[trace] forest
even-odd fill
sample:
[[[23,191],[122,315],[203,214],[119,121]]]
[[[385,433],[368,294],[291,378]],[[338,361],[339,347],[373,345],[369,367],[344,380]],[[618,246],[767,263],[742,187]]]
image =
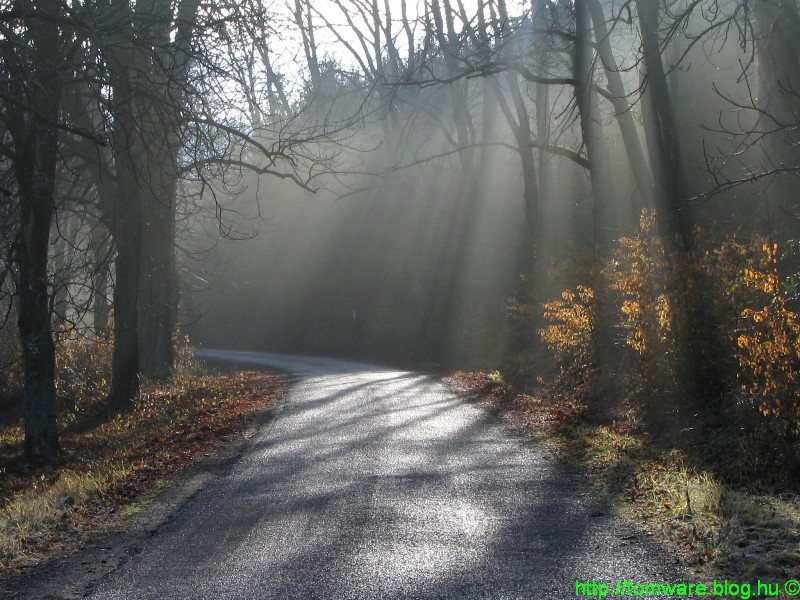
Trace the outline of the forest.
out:
[[[800,472],[800,7],[795,0],[353,0],[1,0],[0,19],[0,421],[19,425],[2,450],[39,465],[61,460],[60,431],[84,409],[99,406],[117,415],[133,412],[145,386],[173,381],[193,346],[341,357],[434,372],[481,371],[594,422],[621,423],[700,454],[704,465],[730,484],[782,491],[797,490]]]

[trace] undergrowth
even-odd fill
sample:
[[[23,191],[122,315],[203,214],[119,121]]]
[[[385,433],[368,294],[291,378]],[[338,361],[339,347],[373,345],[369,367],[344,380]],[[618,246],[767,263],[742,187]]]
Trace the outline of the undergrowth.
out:
[[[698,230],[688,247],[659,235],[657,213],[644,209],[637,231],[622,237],[606,255],[581,264],[568,260],[550,281],[549,299],[538,305],[509,301],[511,328],[526,333],[538,328],[540,352],[537,362],[510,362],[503,370],[513,384],[530,394],[519,394],[499,375],[461,374],[458,379],[473,389],[482,389],[518,423],[555,447],[561,457],[583,466],[599,495],[680,551],[686,564],[702,572],[744,579],[800,577],[800,349],[800,278],[797,261],[798,243],[789,241],[782,245],[755,235],[748,239]]]
[[[684,564],[704,580],[723,577],[737,581],[783,581],[800,575],[800,498],[795,494],[767,493],[727,483],[711,471],[698,466],[697,458],[661,440],[657,442],[631,411],[608,423],[600,423],[587,419],[584,400],[567,394],[551,396],[542,389],[532,395],[519,393],[504,381],[499,373],[456,373],[452,379],[457,385],[482,394],[493,408],[508,417],[511,424],[534,436],[563,462],[581,467],[596,495],[607,500],[615,510],[671,547]]]
[[[248,416],[274,405],[282,395],[285,381],[278,375],[243,373],[232,375],[200,376],[181,373],[169,385],[145,382],[134,409],[126,414],[111,413],[101,392],[105,383],[100,376],[94,384],[69,384],[80,394],[64,405],[58,419],[63,455],[54,465],[37,467],[25,464],[21,457],[23,434],[20,422],[5,422],[0,430],[0,571],[13,572],[36,563],[54,552],[79,542],[87,532],[119,524],[121,516],[132,514],[151,491],[164,485],[172,474],[198,457],[208,453],[214,445],[234,432]],[[76,353],[88,356],[99,350],[80,348]]]

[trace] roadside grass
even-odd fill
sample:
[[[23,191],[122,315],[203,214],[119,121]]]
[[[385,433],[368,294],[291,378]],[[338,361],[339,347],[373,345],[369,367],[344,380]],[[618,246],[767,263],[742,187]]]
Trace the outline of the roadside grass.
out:
[[[648,435],[631,412],[619,420],[604,424],[585,421],[579,402],[560,396],[556,402],[543,394],[529,395],[518,393],[496,373],[456,373],[449,379],[453,384],[487,400],[491,408],[503,414],[512,426],[531,434],[563,462],[583,468],[596,495],[607,500],[618,514],[635,523],[673,549],[681,562],[701,580],[726,578],[738,582],[780,582],[800,578],[800,497],[794,494],[765,493],[726,485],[713,474],[697,465],[685,452]]]
[[[139,399],[131,413],[110,414],[101,395],[83,398],[79,406],[74,405],[59,416],[59,427],[64,454],[56,464],[45,466],[27,465],[21,459],[23,432],[19,419],[7,416],[0,424],[0,575],[17,572],[78,544],[90,533],[122,526],[126,519],[144,509],[151,500],[170,485],[171,478],[195,459],[207,454],[221,441],[231,436],[251,417],[276,405],[287,387],[282,375],[261,373],[237,373],[217,375],[179,375],[169,384],[144,383]]]

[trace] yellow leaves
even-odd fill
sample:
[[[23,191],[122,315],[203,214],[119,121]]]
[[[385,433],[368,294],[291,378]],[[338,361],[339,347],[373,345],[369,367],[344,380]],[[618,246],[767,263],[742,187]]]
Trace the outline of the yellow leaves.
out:
[[[778,245],[764,243],[761,247],[761,256],[756,258],[761,268],[750,267],[742,270],[741,285],[762,293],[764,305],[759,309],[745,308],[741,311],[741,318],[745,324],[745,332],[737,337],[738,359],[741,370],[740,377],[745,377],[747,383],[743,384],[743,391],[753,399],[759,411],[765,416],[782,420],[786,429],[800,434],[800,315],[789,308],[786,296],[781,287],[778,269]]]
[[[748,398],[753,409],[783,425],[788,432],[800,435],[800,312],[796,298],[787,295],[779,245],[759,239],[744,244],[733,237],[697,254],[669,253],[655,230],[655,211],[644,210],[636,235],[623,237],[605,268],[595,275],[606,279],[612,292],[604,287],[604,302],[615,302],[619,311],[610,324],[616,331],[623,331],[627,348],[639,355],[641,374],[648,384],[662,385],[665,377],[675,379],[677,371],[676,357],[687,349],[678,339],[697,344],[725,344],[726,337],[712,334],[691,322],[689,310],[698,297],[709,303],[708,313],[715,317],[707,329],[727,333],[727,346],[712,349],[721,359],[738,365],[741,393]],[[594,291],[590,288],[580,286],[562,291],[559,298],[544,304],[544,316],[550,325],[539,331],[541,338],[550,350],[580,365],[589,364],[593,358],[595,319]]]
[[[641,215],[638,232],[635,236],[621,238],[616,252],[605,273],[611,282],[611,287],[621,295],[620,312],[625,316],[621,324],[626,334],[626,344],[637,352],[644,362],[650,364],[652,373],[670,373],[670,366],[664,362],[668,356],[673,337],[672,328],[675,300],[672,296],[674,275],[662,240],[655,234],[656,214],[654,210],[644,209]]]
[[[635,318],[639,317],[642,313],[642,309],[641,305],[638,301],[632,300],[625,300],[622,305],[621,310],[624,314],[630,317]]]
[[[640,220],[640,231],[647,233],[651,232],[655,226],[655,218],[656,214],[654,210],[643,209],[642,214]]]
[[[671,266],[662,240],[655,234],[656,214],[654,210],[643,210],[637,235],[620,238],[617,250],[605,268],[597,275],[608,280],[612,290],[618,292],[621,329],[625,332],[626,344],[636,352],[650,368],[650,374],[662,376],[673,372],[670,362],[675,354],[672,328],[675,314],[674,279],[679,276]],[[594,348],[593,331],[595,327],[595,305],[594,290],[585,286],[577,286],[575,290],[567,289],[562,292],[560,298],[544,304],[544,316],[551,324],[539,332],[542,339],[552,351],[585,364],[591,361]]]
[[[552,323],[548,327],[539,330],[540,338],[551,350],[572,360],[583,362],[588,361],[591,355],[592,331],[594,324],[594,292],[590,287],[579,285],[574,292],[570,290],[563,291],[560,300],[554,300],[544,304],[544,317]]]

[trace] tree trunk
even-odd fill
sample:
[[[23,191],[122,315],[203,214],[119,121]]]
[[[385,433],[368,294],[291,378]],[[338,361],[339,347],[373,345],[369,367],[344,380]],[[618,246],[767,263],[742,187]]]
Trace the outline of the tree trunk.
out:
[[[26,24],[31,35],[32,45],[30,72],[11,73],[18,82],[17,89],[22,89],[29,81],[34,90],[26,99],[31,103],[28,111],[13,103],[5,107],[5,117],[15,150],[14,171],[19,188],[20,210],[20,229],[16,245],[16,256],[19,267],[19,303],[18,326],[22,346],[24,377],[24,453],[29,460],[51,460],[60,453],[55,420],[55,347],[51,328],[50,297],[48,282],[48,252],[51,225],[55,208],[55,177],[58,147],[58,134],[54,124],[58,122],[62,88],[61,76],[56,70],[61,64],[59,30],[56,24],[61,15],[60,4],[54,0],[42,0],[35,9],[32,3],[21,2],[15,7],[31,14]]]
[[[608,90],[611,96],[610,101],[613,106],[617,122],[621,133],[626,154],[633,174],[635,185],[645,205],[652,205],[652,180],[649,167],[646,160],[627,97],[624,85],[613,52],[610,41],[610,36],[603,11],[599,0],[588,0],[588,5],[590,10],[595,31],[598,52],[608,81]]]
[[[541,83],[535,83],[536,140],[540,146],[538,151],[537,164],[541,219],[555,225],[556,227],[540,228],[539,255],[538,261],[544,274],[549,262],[559,250],[564,251],[563,245],[555,238],[557,229],[565,224],[558,222],[554,224],[550,188],[552,177],[552,155],[542,148],[550,142],[550,101],[549,86]],[[537,67],[536,74],[543,79],[547,77],[546,60],[550,54],[550,46],[545,33],[534,33],[534,47]],[[531,11],[534,29],[544,29],[547,22],[547,8],[545,0],[531,0]]]
[[[142,253],[138,304],[139,316],[138,341],[140,350],[140,369],[143,374],[155,380],[168,380],[173,375],[174,355],[173,343],[178,289],[175,261],[175,220],[177,181],[178,125],[175,112],[166,104],[158,108],[158,115],[146,115],[143,125],[148,153],[141,158],[147,162],[138,168],[139,173],[147,173],[150,177],[140,176],[140,194],[142,206]],[[155,89],[153,93],[167,94],[165,89]]]
[[[141,218],[138,214],[138,203],[135,194],[126,194],[134,207],[126,217],[120,217],[115,225],[117,254],[115,262],[115,271],[116,279],[113,297],[114,313],[114,347],[112,365],[112,387],[109,401],[112,405],[121,410],[131,410],[139,389],[139,353],[137,329],[138,325],[138,310],[137,303],[141,257]]]
[[[137,169],[138,162],[132,157],[136,143],[133,136],[126,133],[131,126],[128,104],[117,111],[116,116],[119,129],[115,131],[115,159],[117,187],[113,208],[113,234],[117,252],[115,260],[115,283],[113,297],[114,325],[114,347],[112,363],[112,384],[109,402],[119,410],[131,410],[139,389],[138,301],[142,255],[143,219]]]
[[[533,245],[540,243],[541,213],[539,184],[528,111],[519,84],[518,75],[507,72],[505,78],[509,89],[513,110],[504,96],[502,89],[496,79],[491,79],[495,97],[513,134],[516,150],[519,156],[523,183],[523,206],[525,229],[517,253],[516,271],[520,275],[519,284],[515,292],[519,294],[525,294],[521,283],[523,279],[529,279],[537,271],[532,263]]]
[[[593,71],[592,28],[588,0],[576,0],[574,4],[576,23],[576,38],[573,50],[573,62],[575,84],[574,94],[579,116],[581,132],[586,151],[592,188],[592,199],[593,236],[595,249],[600,253],[607,252],[614,237],[608,206],[609,197],[600,167],[600,163],[603,152],[602,143],[602,127],[596,115],[596,98],[593,90],[594,80]]]
[[[95,263],[92,275],[92,283],[93,303],[92,307],[93,321],[93,334],[96,339],[106,340],[109,335],[109,327],[110,305],[108,297],[109,269],[108,259],[111,245],[109,238],[97,239],[104,232],[100,231],[101,226],[96,224],[91,233],[95,256]]]
[[[55,177],[58,152],[58,121],[62,90],[61,74],[57,70],[62,64],[60,31],[57,24],[62,16],[60,3],[55,0],[42,0],[35,5],[31,2],[17,1],[14,7],[27,15],[23,22],[30,35],[31,47],[27,47],[31,61],[19,61],[20,55],[25,57],[25,49],[5,64],[14,83],[9,84],[12,95],[19,94],[18,102],[7,102],[2,113],[14,148],[13,169],[19,188],[20,228],[15,247],[19,273],[19,311],[17,323],[22,347],[24,378],[23,414],[25,423],[24,452],[29,460],[51,460],[60,453],[55,417],[55,347],[50,318],[51,297],[48,282],[48,252],[51,225],[55,209]]]
[[[761,227],[772,235],[779,235],[791,238],[800,235],[798,219],[774,218],[782,213],[797,214],[800,203],[797,196],[797,181],[794,173],[800,166],[800,159],[797,150],[800,145],[800,133],[797,126],[800,116],[800,44],[798,38],[800,19],[797,3],[784,0],[762,0],[754,3],[755,50],[758,79],[757,97],[751,99],[760,112],[759,123],[752,129],[773,131],[758,143],[764,155],[760,160],[769,169],[788,171],[770,179],[768,196],[771,202],[765,202],[759,211],[762,222]]]
[[[110,106],[114,119],[114,128],[112,136],[112,150],[116,172],[116,191],[111,208],[111,227],[117,251],[115,262],[115,285],[113,297],[114,313],[114,347],[112,363],[112,384],[109,403],[120,410],[132,410],[139,388],[138,312],[137,308],[142,252],[143,223],[140,188],[145,151],[141,136],[139,105],[139,79],[144,76],[141,48],[130,46],[129,40],[133,38],[133,17],[127,0],[115,0],[110,10],[118,16],[115,45],[109,53],[109,68],[113,93]]]
[[[587,0],[574,0],[576,35],[573,50],[573,64],[575,84],[574,93],[579,115],[581,134],[585,145],[592,190],[592,209],[594,260],[591,276],[595,307],[595,325],[593,333],[593,358],[594,370],[601,375],[595,385],[596,395],[595,400],[601,402],[596,408],[604,408],[608,403],[606,384],[612,380],[617,363],[615,352],[616,347],[612,325],[614,308],[610,296],[607,279],[602,275],[602,265],[614,239],[608,208],[609,195],[600,166],[602,154],[602,127],[596,116],[596,99],[593,91],[594,71],[591,16]]]
[[[165,0],[149,0],[149,13],[155,18],[145,37],[146,44],[152,45],[154,54],[162,56],[154,64],[153,72],[145,84],[150,87],[150,96],[156,100],[155,110],[144,116],[145,135],[147,142],[146,167],[139,170],[153,175],[143,179],[142,200],[144,227],[142,242],[143,256],[139,302],[140,320],[139,326],[140,366],[142,373],[154,379],[165,380],[173,376],[174,358],[173,335],[175,331],[179,296],[175,249],[175,219],[181,138],[180,105],[182,101],[189,65],[189,45],[196,23],[200,0],[183,0],[178,8],[177,18],[178,28],[174,41],[170,42],[168,25],[172,14],[171,4]],[[309,43],[314,42],[312,30],[309,35]]]
[[[645,132],[655,179],[657,183],[656,204],[659,215],[658,221],[660,234],[672,243],[676,241],[684,252],[690,248],[691,233],[683,203],[687,196],[688,186],[680,155],[680,146],[658,39],[659,23],[659,3],[648,0],[637,0],[636,4],[640,22],[645,88],[642,103],[643,118],[645,123]]]
[[[516,275],[513,297],[517,304],[536,307],[529,313],[524,311],[512,317],[512,326],[506,350],[506,362],[513,364],[516,358],[524,353],[539,356],[542,346],[538,331],[543,325],[542,314],[538,307],[544,295],[545,273],[541,250],[542,246],[541,232],[542,214],[540,187],[529,113],[516,73],[506,72],[505,77],[513,107],[509,105],[499,84],[495,84],[494,93],[514,137],[515,147],[520,159],[523,187],[524,230],[517,246],[514,266]],[[530,365],[519,365],[524,370],[514,375],[524,379],[527,386]],[[502,26],[496,29],[502,32]]]
[[[168,380],[173,374],[174,355],[173,340],[178,292],[177,275],[175,263],[175,210],[176,178],[162,176],[160,181],[171,180],[159,186],[156,194],[148,195],[145,204],[145,225],[143,235],[143,255],[139,303],[140,323],[139,331],[140,367],[143,374],[156,380]]]
[[[96,339],[103,340],[107,338],[109,333],[110,304],[108,300],[108,274],[104,267],[102,271],[98,271],[94,277],[93,290],[94,295],[92,312],[93,314],[93,334]]]
[[[64,234],[56,236],[53,244],[54,254],[52,262],[53,288],[52,308],[54,324],[57,332],[63,329],[67,323],[69,304],[68,294],[69,278],[69,269],[72,264],[77,245],[75,240],[81,225],[75,219],[66,218],[59,226],[59,233]],[[71,190],[67,190],[64,195],[69,197]]]
[[[658,229],[666,243],[680,301],[673,309],[671,326],[677,347],[676,365],[679,380],[684,389],[683,396],[688,399],[715,400],[722,396],[724,388],[720,367],[719,348],[714,317],[709,308],[712,304],[710,299],[704,297],[704,291],[712,288],[705,283],[702,273],[693,267],[692,253],[694,244],[688,207],[684,204],[688,196],[688,185],[680,154],[680,146],[658,39],[659,23],[659,4],[646,0],[635,0],[639,18],[646,86],[643,108],[646,137],[657,185]]]
[[[38,127],[33,136],[32,161],[29,185],[20,186],[21,231],[18,245],[19,277],[19,313],[18,324],[23,353],[24,379],[24,445],[26,457],[33,460],[53,459],[59,452],[54,410],[55,398],[55,348],[51,328],[47,262],[50,230],[54,207],[54,183],[57,137],[53,130]]]

